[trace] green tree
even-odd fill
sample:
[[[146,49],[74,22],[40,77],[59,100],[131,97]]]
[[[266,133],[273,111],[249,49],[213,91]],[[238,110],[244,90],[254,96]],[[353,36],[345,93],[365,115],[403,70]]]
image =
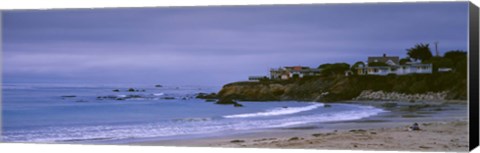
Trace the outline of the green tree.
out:
[[[361,61],[358,61],[351,66],[351,70],[354,71],[357,69],[355,68],[361,67],[365,67],[365,63]]]
[[[320,69],[322,69],[321,72],[322,75],[328,76],[332,75],[341,74],[343,75],[345,72],[346,71],[350,69],[350,65],[346,63],[337,63],[331,64],[327,63],[329,64],[323,64],[318,67]]]
[[[450,60],[454,61],[458,61],[462,60],[462,59],[467,57],[467,53],[465,51],[457,50],[451,50],[453,51],[449,51],[444,54],[444,58],[450,59]]]
[[[416,61],[419,60],[423,61],[422,62],[429,59],[433,57],[433,56],[429,47],[429,43],[425,44],[419,43],[421,44],[416,44],[414,47],[407,49],[407,54],[408,56]]]
[[[327,63],[326,64],[322,64],[318,66],[318,69],[323,69],[328,67],[332,65],[333,64]]]
[[[357,73],[358,70],[356,69],[360,67],[365,67],[365,63],[361,61],[358,61],[352,65],[350,69],[353,73],[355,75],[357,75],[358,71]]]
[[[433,72],[438,72],[438,68],[454,68],[455,66],[451,59],[447,58],[439,57],[433,57],[423,63],[430,63],[432,64],[432,68]]]
[[[402,58],[401,60],[400,58],[399,64],[402,65],[406,64],[407,62],[411,62],[410,58]]]

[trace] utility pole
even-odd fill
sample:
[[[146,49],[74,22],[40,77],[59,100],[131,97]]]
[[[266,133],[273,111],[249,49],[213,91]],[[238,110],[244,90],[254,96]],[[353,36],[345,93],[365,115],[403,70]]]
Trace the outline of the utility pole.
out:
[[[438,43],[440,42],[436,41],[434,42],[435,46],[436,56],[439,57],[440,55],[438,49]]]

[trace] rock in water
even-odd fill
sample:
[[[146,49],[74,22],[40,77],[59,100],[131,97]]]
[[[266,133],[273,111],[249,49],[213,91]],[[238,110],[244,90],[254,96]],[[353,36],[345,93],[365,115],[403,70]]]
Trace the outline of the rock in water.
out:
[[[234,107],[243,107],[243,105],[242,105],[230,98],[224,98],[219,100],[215,103],[217,104],[228,105],[234,105]]]
[[[75,98],[77,96],[73,95],[64,95],[60,97],[64,98]]]
[[[215,103],[218,104],[235,104],[236,102],[232,99],[228,98],[224,98],[219,100]]]
[[[238,103],[236,103],[235,102],[234,107],[243,107],[243,105]]]
[[[163,87],[162,85],[156,85],[154,86],[158,88]]]
[[[196,98],[201,99],[217,99],[217,97],[216,93],[209,93],[211,94],[203,93],[198,93],[196,96]]]

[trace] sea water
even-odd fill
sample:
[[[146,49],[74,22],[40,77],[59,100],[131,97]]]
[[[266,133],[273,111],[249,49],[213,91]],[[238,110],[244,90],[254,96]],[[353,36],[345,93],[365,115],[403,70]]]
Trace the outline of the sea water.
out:
[[[338,121],[356,120],[376,115],[385,111],[381,109],[368,106],[345,104],[328,104],[332,107],[325,107],[324,103],[287,101],[277,102],[240,102],[244,107],[233,107],[233,105],[220,105],[200,99],[195,98],[196,93],[206,93],[217,92],[221,87],[191,86],[172,86],[156,87],[152,85],[119,86],[111,85],[65,85],[39,84],[35,85],[29,84],[3,84],[2,115],[2,141],[13,142],[67,143],[71,142],[88,143],[96,143],[134,140],[139,139],[158,138],[173,139],[181,137],[228,133],[261,129],[291,127],[315,123],[319,124]],[[130,87],[140,90],[137,92],[127,92]],[[134,98],[122,99],[131,95],[138,95]],[[113,89],[119,89],[119,92],[114,92]],[[117,98],[101,98],[106,96]]]

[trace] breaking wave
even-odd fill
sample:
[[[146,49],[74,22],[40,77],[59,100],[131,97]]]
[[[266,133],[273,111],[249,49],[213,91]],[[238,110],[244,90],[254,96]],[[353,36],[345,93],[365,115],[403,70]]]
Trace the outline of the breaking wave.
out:
[[[296,107],[278,108],[274,109],[263,112],[251,113],[241,114],[222,116],[225,118],[239,118],[258,117],[273,116],[284,115],[293,114],[316,109],[319,107],[323,107],[325,105],[321,104],[315,104],[311,105],[302,107]]]

